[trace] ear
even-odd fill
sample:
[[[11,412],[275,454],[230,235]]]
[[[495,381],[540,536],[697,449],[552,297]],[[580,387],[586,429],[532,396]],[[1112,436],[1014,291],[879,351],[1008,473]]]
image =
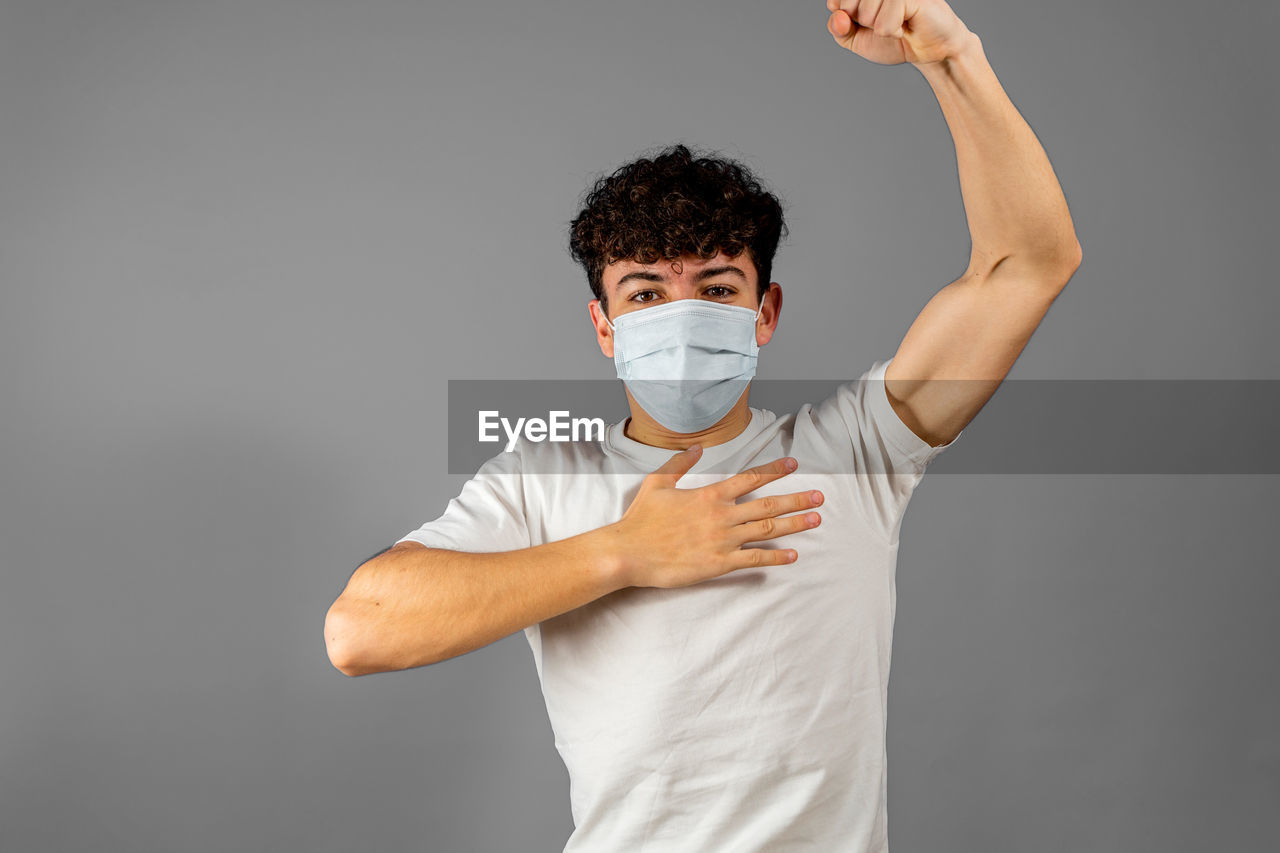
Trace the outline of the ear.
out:
[[[770,341],[776,329],[780,315],[782,304],[782,290],[780,284],[776,282],[771,282],[768,288],[761,298],[760,316],[757,322],[756,330],[757,346],[763,346]]]
[[[599,300],[594,299],[588,302],[588,309],[596,335],[598,344],[604,356],[611,359],[614,357],[613,340],[613,333],[607,322],[604,310]]]

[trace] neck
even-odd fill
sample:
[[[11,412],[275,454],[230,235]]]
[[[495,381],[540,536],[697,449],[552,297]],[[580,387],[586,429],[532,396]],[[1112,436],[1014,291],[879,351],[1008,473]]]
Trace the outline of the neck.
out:
[[[744,432],[752,419],[748,404],[749,386],[726,416],[715,424],[702,431],[691,433],[676,433],[664,427],[647,414],[627,392],[631,414],[623,433],[629,438],[642,444],[673,450],[683,450],[694,444],[699,444],[704,448],[728,442]]]

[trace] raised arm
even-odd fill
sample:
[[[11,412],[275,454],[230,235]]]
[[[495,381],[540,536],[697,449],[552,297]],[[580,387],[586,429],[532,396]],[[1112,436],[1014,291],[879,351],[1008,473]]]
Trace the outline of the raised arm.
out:
[[[936,447],[953,440],[995,393],[1050,307],[1080,264],[1082,255],[1062,189],[1037,138],[1008,97],[987,60],[980,38],[970,31],[943,0],[828,0],[828,30],[840,45],[880,65],[910,62],[922,73],[935,94],[953,138],[963,199],[971,237],[971,256],[965,274],[936,293],[909,328],[885,374],[885,389],[895,411],[918,436]]]

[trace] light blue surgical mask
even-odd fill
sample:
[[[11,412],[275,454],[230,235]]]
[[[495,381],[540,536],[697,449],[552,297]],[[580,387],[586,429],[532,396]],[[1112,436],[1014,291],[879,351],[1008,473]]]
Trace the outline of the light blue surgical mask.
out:
[[[623,314],[609,326],[613,330],[616,372],[638,404],[662,426],[676,433],[695,433],[714,425],[731,410],[755,374],[758,352],[755,329],[761,311],[697,299],[684,299]]]

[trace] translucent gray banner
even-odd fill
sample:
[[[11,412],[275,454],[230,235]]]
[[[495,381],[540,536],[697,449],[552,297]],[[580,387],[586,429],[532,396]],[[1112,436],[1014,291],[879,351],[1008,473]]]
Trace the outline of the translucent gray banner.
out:
[[[929,474],[997,474],[1042,475],[1075,474],[1227,474],[1272,475],[1280,473],[1280,380],[1005,380],[954,445],[931,462]],[[488,459],[506,450],[516,433],[531,441],[599,441],[598,429],[624,420],[630,414],[622,383],[616,380],[450,380],[448,384],[448,465],[450,474],[472,474]],[[846,380],[756,380],[750,385],[750,406],[785,416],[830,397]],[[843,470],[836,459],[831,470]]]

